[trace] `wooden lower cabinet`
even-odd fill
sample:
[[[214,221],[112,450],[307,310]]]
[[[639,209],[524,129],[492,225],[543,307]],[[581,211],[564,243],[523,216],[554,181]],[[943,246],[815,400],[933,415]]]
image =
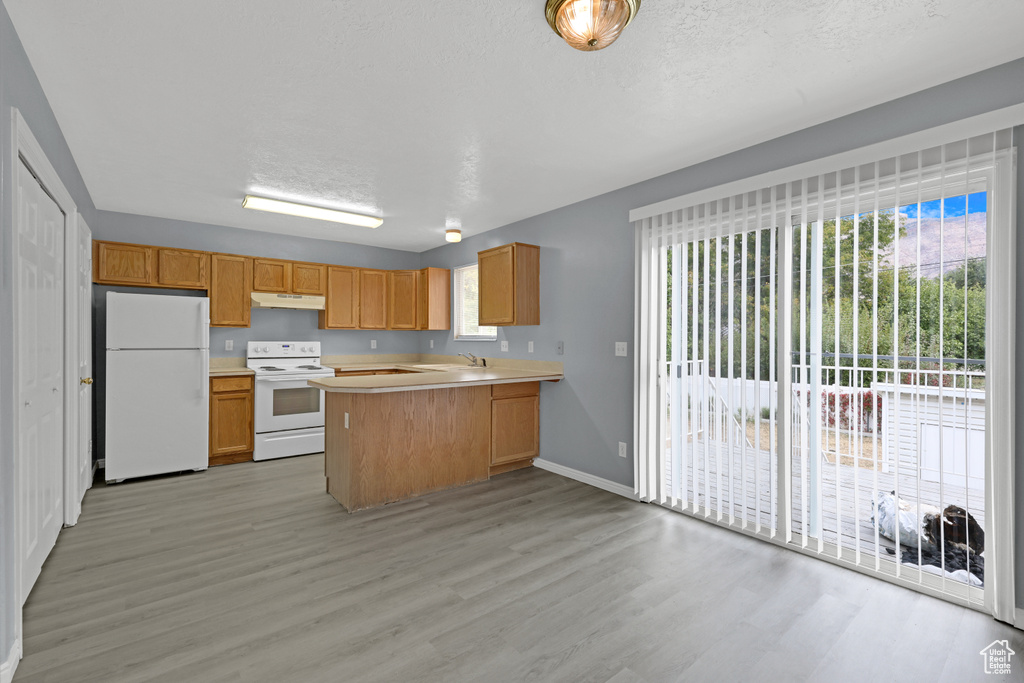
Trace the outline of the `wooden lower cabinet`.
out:
[[[490,451],[490,475],[532,465],[533,460],[539,453],[539,381],[511,384],[497,384],[491,386],[491,428]]]
[[[210,440],[209,459],[210,466],[248,461],[252,460],[254,445],[254,378],[250,376],[219,376],[210,378],[210,415],[209,436]]]

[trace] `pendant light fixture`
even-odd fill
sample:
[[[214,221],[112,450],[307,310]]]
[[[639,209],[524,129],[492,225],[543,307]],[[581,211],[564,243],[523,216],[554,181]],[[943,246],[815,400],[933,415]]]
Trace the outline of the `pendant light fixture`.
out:
[[[573,48],[583,51],[594,51],[602,49],[613,43],[639,11],[641,0],[546,0],[546,18],[551,28]]]

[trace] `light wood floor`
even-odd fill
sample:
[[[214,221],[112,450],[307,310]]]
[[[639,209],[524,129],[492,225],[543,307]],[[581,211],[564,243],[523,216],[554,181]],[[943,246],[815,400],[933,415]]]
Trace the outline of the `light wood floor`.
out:
[[[322,456],[305,456],[95,488],[88,493],[79,525],[63,531],[25,608],[25,654],[15,681],[154,681],[615,681],[942,681],[999,680],[983,674],[980,650],[995,639],[1010,639],[1016,673],[1024,672],[1024,634],[980,614],[652,506],[637,503],[535,468],[513,472],[487,482],[349,516],[324,490]]]

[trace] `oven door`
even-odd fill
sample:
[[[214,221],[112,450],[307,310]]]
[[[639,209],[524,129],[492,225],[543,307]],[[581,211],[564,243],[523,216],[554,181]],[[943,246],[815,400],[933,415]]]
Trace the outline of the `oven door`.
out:
[[[255,432],[262,433],[324,426],[324,405],[322,391],[309,386],[307,381],[312,377],[308,376],[289,378],[276,377],[272,378],[257,378],[255,384]]]

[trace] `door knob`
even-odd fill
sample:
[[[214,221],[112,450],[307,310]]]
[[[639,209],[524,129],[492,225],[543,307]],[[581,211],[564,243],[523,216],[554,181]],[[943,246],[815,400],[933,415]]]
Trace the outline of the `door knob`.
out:
[[[91,378],[83,378],[79,380],[81,384],[86,384],[88,385],[93,383],[93,379]]]
[[[58,392],[58,388],[57,387],[53,387],[52,390],[53,393],[57,393]]]

